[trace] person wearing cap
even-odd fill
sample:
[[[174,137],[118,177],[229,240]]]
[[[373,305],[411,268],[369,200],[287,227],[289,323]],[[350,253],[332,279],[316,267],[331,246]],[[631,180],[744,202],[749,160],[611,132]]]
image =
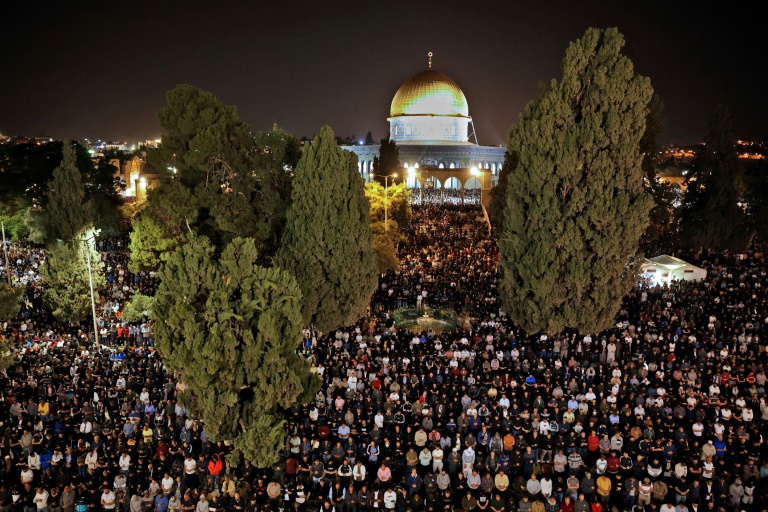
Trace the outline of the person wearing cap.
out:
[[[714,440],[710,439],[701,447],[701,456],[703,460],[710,459],[714,459],[717,453],[717,450],[714,445]]]

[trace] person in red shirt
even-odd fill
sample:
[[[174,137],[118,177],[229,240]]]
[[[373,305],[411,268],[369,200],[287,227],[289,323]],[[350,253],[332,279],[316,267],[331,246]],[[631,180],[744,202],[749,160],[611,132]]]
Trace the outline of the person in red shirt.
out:
[[[571,500],[570,496],[566,496],[563,502],[561,503],[559,508],[560,512],[574,512],[574,505],[571,501]]]
[[[615,451],[612,451],[607,459],[607,472],[613,475],[617,474],[619,470],[620,466],[620,459],[617,455]]]
[[[292,457],[291,457],[285,461],[285,470],[287,475],[291,476],[295,476],[297,471],[298,465],[298,460]]]

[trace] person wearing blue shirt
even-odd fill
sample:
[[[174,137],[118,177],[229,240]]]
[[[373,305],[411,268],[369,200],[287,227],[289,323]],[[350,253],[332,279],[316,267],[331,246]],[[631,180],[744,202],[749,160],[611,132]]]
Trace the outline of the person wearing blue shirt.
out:
[[[723,457],[727,449],[727,443],[723,439],[721,433],[714,442],[714,444],[716,451],[716,457]]]
[[[423,480],[419,475],[416,468],[414,467],[411,472],[406,481],[408,486],[410,495],[412,496],[418,493],[422,486]]]
[[[156,512],[165,512],[168,508],[169,501],[167,496],[165,496],[163,492],[159,491],[158,495],[155,498],[154,503],[156,508]]]

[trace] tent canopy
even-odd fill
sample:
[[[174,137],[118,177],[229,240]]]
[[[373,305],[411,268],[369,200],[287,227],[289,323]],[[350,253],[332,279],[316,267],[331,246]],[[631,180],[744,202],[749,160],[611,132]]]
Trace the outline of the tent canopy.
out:
[[[681,259],[667,255],[660,255],[653,258],[644,260],[641,266],[641,277],[648,280],[653,285],[662,284],[666,284],[674,280],[696,281],[706,279],[707,274],[706,270],[691,264]]]

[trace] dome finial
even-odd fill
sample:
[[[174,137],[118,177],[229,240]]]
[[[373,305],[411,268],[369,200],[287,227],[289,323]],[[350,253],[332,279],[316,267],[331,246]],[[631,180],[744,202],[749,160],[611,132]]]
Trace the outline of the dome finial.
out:
[[[432,69],[432,60],[433,54],[432,52],[428,52],[428,63],[429,69]]]

